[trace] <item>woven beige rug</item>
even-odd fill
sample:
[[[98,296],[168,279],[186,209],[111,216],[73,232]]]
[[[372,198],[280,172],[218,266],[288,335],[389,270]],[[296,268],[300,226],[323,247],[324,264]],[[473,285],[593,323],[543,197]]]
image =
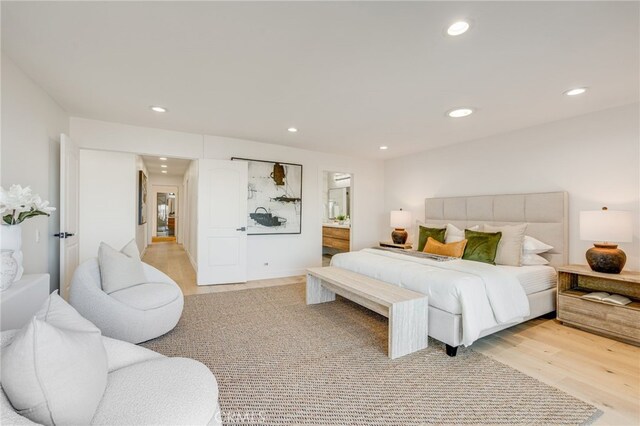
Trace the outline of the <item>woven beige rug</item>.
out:
[[[214,372],[220,387],[219,401],[224,424],[309,425],[388,425],[457,424],[586,424],[602,413],[592,406],[470,349],[460,348],[455,359],[446,355],[442,344],[430,339],[429,348],[395,360],[387,358],[387,319],[342,298],[330,303],[306,306],[302,284],[275,287],[191,296],[186,298],[182,319],[173,331],[143,345],[166,355],[189,357],[201,361]]]

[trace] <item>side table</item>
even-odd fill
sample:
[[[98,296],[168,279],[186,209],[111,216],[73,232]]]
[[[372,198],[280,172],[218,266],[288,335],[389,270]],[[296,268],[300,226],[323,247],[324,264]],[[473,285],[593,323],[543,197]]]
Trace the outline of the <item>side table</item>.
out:
[[[20,280],[15,282],[7,289],[0,293],[0,331],[22,328],[29,320],[40,308],[50,294],[50,278],[49,274],[30,274],[23,276]]]
[[[380,247],[395,248],[396,248],[404,250],[409,250],[413,247],[411,243],[399,244],[394,243],[390,241],[380,241],[379,244]]]

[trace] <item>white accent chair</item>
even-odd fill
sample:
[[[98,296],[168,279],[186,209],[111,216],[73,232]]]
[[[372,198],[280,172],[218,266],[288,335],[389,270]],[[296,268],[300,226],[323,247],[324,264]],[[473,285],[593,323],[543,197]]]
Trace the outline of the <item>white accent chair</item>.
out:
[[[137,285],[107,294],[102,289],[99,264],[97,258],[92,258],[79,265],[73,276],[70,289],[69,302],[80,314],[98,327],[104,336],[133,343],[140,343],[155,338],[168,332],[176,326],[182,313],[184,300],[182,292],[179,287],[170,277],[146,263],[142,263],[148,283]]]
[[[108,363],[108,378],[106,390],[91,423],[97,425],[222,425],[218,401],[218,384],[212,372],[203,364],[195,360],[184,358],[170,358],[142,347],[103,336],[103,342],[106,350]],[[32,421],[18,414],[12,406],[3,390],[0,381],[0,425],[36,425]],[[18,330],[10,330],[0,333],[0,349],[10,345]]]

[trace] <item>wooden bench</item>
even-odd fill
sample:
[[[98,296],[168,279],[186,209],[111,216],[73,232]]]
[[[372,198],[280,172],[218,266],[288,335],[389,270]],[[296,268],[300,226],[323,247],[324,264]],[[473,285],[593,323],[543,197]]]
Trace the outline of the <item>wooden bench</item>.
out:
[[[388,353],[391,360],[428,347],[428,297],[423,294],[387,283],[341,268],[331,266],[329,267],[317,267],[307,269],[306,294],[306,304],[315,304],[334,301],[337,294],[388,318],[389,324]]]

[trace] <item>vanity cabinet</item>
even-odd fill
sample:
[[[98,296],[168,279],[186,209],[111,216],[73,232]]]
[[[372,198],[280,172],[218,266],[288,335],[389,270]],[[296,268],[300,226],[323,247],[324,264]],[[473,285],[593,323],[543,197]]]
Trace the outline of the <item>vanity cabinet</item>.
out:
[[[331,248],[342,251],[350,251],[350,228],[344,227],[323,226],[323,246]]]

